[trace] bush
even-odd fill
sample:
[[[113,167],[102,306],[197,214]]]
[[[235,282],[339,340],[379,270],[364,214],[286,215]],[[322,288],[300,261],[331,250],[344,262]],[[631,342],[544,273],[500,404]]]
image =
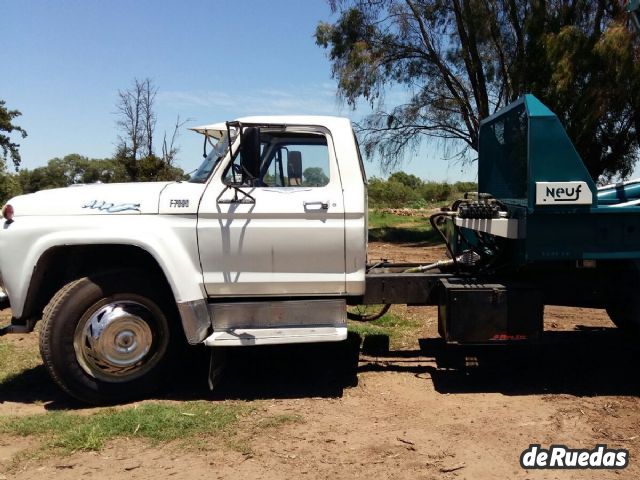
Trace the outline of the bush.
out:
[[[418,201],[421,199],[419,192],[400,182],[391,180],[387,181],[373,177],[369,182],[369,202],[372,207],[402,207],[408,205],[409,203]]]
[[[424,181],[414,175],[410,175],[403,172],[394,172],[387,181],[373,176],[369,181],[368,191],[369,197],[369,207],[374,208],[428,208],[430,204],[452,201],[461,197],[466,192],[477,190],[477,184],[473,182],[459,182],[455,183]]]
[[[423,186],[421,190],[421,195],[426,201],[431,203],[444,201],[450,198],[453,190],[451,185],[447,183],[435,182],[426,182]]]

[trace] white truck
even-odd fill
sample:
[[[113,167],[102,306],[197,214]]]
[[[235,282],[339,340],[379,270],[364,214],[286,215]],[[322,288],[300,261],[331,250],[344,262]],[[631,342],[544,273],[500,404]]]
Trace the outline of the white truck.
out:
[[[0,286],[8,295],[0,297],[0,307],[11,305],[13,319],[0,333],[30,332],[41,317],[40,347],[44,362],[53,379],[68,393],[88,403],[116,402],[141,395],[158,384],[173,348],[185,342],[213,347],[210,380],[218,369],[216,347],[334,341],[347,338],[346,305],[385,305],[395,304],[438,305],[438,331],[447,343],[490,344],[541,339],[544,304],[605,308],[616,325],[640,334],[640,301],[636,292],[640,276],[640,180],[597,188],[557,117],[533,95],[526,95],[480,123],[478,191],[429,216],[433,231],[440,234],[451,258],[426,265],[413,264],[367,263],[367,196],[364,169],[350,121],[333,117],[253,117],[194,129],[204,135],[206,158],[189,182],[81,186],[47,191],[13,198],[3,209],[4,221],[0,230]]]
[[[367,201],[364,169],[350,121],[344,118],[315,116],[264,116],[194,128],[204,136],[206,159],[189,181],[124,184],[98,184],[48,190],[12,198],[3,209],[4,221],[0,230],[0,285],[8,295],[0,298],[12,310],[13,320],[0,333],[30,332],[41,318],[40,348],[44,364],[54,380],[70,395],[90,403],[115,402],[141,395],[158,384],[173,345],[181,341],[213,347],[337,341],[346,339],[346,299],[364,294],[367,232]]]

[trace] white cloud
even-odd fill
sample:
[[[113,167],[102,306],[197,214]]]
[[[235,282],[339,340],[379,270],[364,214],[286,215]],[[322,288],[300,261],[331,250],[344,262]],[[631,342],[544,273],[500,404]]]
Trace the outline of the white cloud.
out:
[[[354,116],[352,111],[338,100],[335,93],[335,86],[325,83],[317,85],[311,85],[304,87],[293,87],[289,89],[281,89],[267,88],[250,91],[169,91],[159,92],[157,99],[159,103],[173,109],[189,112],[193,110],[208,109],[215,115],[222,113],[231,114],[235,116],[270,114],[313,114]]]

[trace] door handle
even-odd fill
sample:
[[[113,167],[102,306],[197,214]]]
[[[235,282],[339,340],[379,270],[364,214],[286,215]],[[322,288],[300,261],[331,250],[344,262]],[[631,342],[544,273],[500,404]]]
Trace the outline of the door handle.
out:
[[[305,210],[328,210],[329,206],[329,201],[304,201],[303,204]],[[313,207],[317,207],[318,208],[313,208]]]

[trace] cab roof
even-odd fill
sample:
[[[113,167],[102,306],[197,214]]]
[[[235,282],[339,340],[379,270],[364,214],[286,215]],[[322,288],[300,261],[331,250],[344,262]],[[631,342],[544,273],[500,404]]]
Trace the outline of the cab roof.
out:
[[[351,123],[349,119],[345,117],[329,116],[321,116],[285,115],[273,115],[269,116],[254,116],[242,117],[235,120],[236,122],[252,124],[300,125],[319,126],[325,127],[331,130],[337,128],[351,128]],[[191,127],[189,129],[204,135],[217,139],[221,138],[227,129],[226,122],[220,122],[206,125]]]

